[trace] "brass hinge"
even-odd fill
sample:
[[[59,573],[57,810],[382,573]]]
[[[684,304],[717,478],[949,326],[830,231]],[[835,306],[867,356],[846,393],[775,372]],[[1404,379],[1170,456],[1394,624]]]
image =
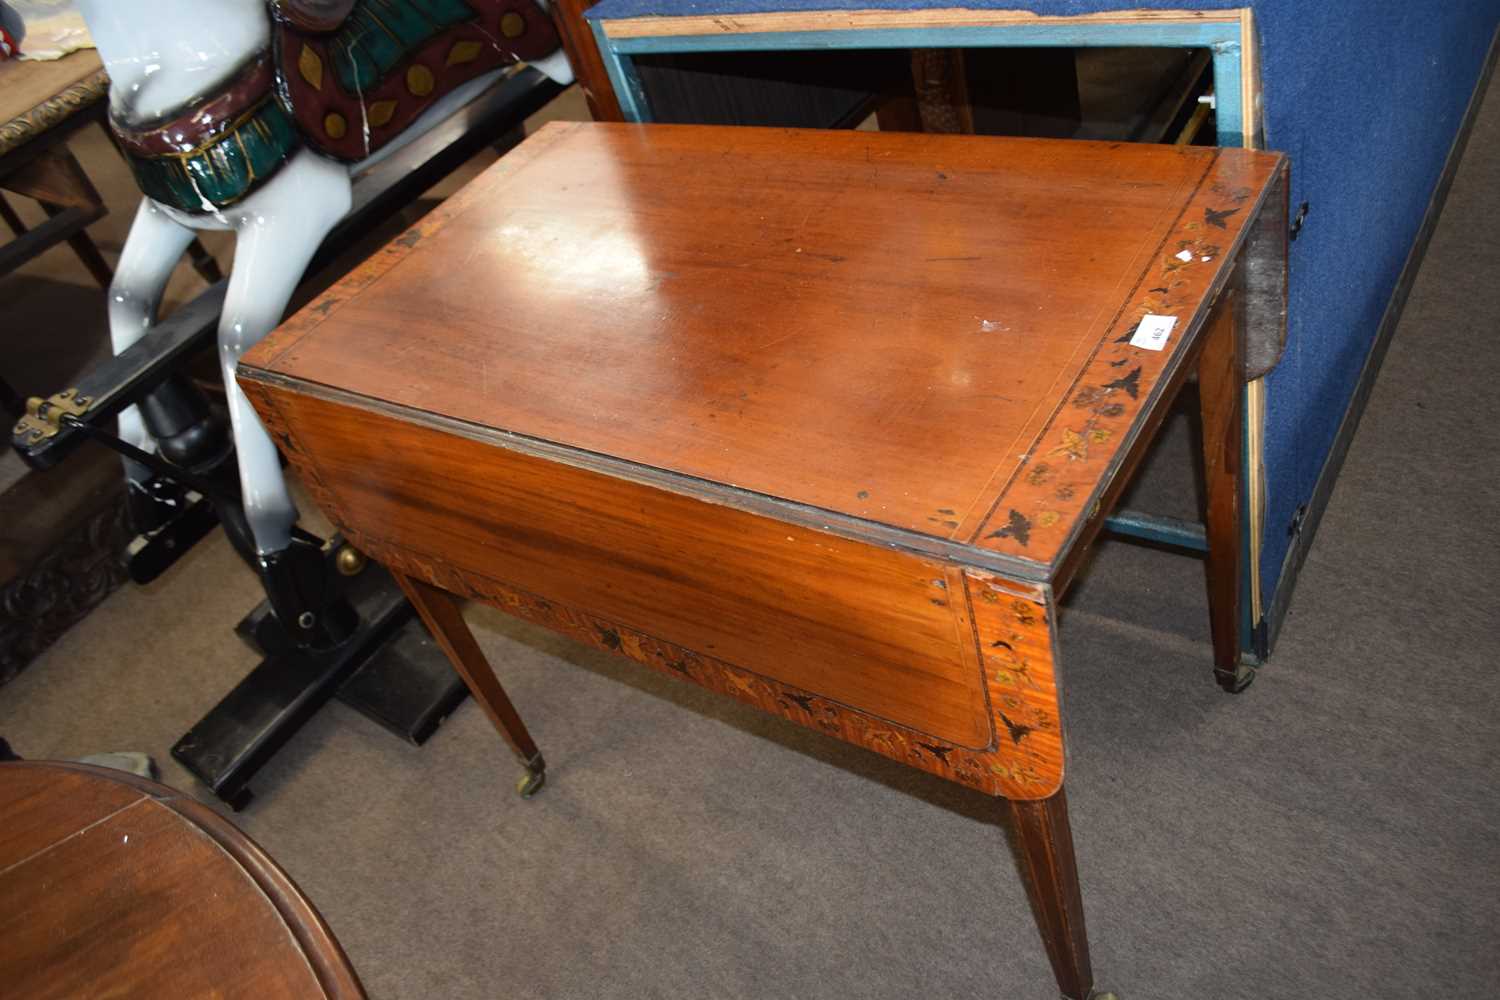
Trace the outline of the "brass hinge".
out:
[[[86,412],[93,401],[91,397],[81,395],[76,388],[69,388],[44,400],[39,397],[32,397],[27,402],[27,413],[14,425],[13,434],[17,437],[24,438],[26,444],[32,445],[55,436],[60,428],[62,418],[66,415],[80,416]]]

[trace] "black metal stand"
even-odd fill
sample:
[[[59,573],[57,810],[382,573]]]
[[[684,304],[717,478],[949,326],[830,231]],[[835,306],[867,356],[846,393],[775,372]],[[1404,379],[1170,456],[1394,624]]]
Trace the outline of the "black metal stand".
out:
[[[354,708],[413,745],[422,745],[469,693],[467,689],[422,623],[413,615],[382,643],[360,667],[356,668],[337,693],[338,700]],[[386,586],[396,586],[387,578]]]
[[[172,756],[236,811],[250,802],[249,781],[313,714],[335,695],[411,743],[421,745],[465,696],[466,688],[426,632],[389,574],[376,564],[369,564],[350,580],[344,596],[358,614],[360,623],[353,635],[334,650],[313,652],[278,638],[279,628],[265,601],[242,620],[235,631],[265,658],[171,749]],[[337,559],[338,545],[330,547],[328,559]]]
[[[130,543],[125,554],[126,565],[132,582],[142,585],[152,582],[174,563],[177,559],[216,527],[219,522],[213,503],[198,493],[185,493],[182,502],[184,506],[179,514],[150,534],[137,535]]]

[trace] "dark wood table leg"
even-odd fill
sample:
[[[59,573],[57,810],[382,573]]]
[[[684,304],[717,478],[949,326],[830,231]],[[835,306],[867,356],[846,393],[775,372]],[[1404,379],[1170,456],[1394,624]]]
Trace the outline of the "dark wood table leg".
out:
[[[0,193],[0,217],[11,230],[14,236],[19,238],[29,231],[24,222]]]
[[[921,130],[926,132],[973,134],[974,126],[968,95],[964,59],[960,49],[912,49],[911,69]]]
[[[188,245],[187,252],[193,267],[208,285],[216,284],[223,279],[223,274],[215,258],[206,248],[198,238],[194,238]]]
[[[79,162],[64,145],[41,154],[5,176],[2,183],[5,189],[36,200],[51,219],[67,213],[72,221],[68,228],[77,230],[65,239],[97,282],[107,290],[112,280],[112,272],[93,241],[82,227],[106,214],[107,208]],[[25,228],[7,204],[0,213],[18,238],[25,235]]]
[[[1050,798],[1039,800],[1013,800],[1009,802],[1026,877],[1028,892],[1059,989],[1066,1000],[1088,1000],[1095,997],[1080,888],[1064,788],[1060,788]]]
[[[1215,676],[1222,688],[1233,693],[1244,689],[1253,679],[1253,668],[1241,663],[1240,637],[1243,564],[1242,484],[1243,404],[1245,389],[1245,353],[1242,318],[1243,296],[1234,285],[1223,294],[1208,325],[1198,367],[1203,440],[1206,505],[1205,520],[1208,547],[1207,575]]]
[[[6,177],[5,185],[8,189],[37,200],[49,217],[55,217],[71,209],[87,214],[85,218],[96,219],[108,213],[102,199],[81,165],[65,146],[60,146],[37,157],[25,166]],[[100,286],[108,289],[114,275],[86,231],[80,230],[66,240]]]
[[[545,761],[463,619],[458,599],[447,592],[416,579],[391,571],[393,576],[475,698],[502,736],[521,760],[527,773],[517,785],[522,796],[530,796],[542,787],[545,780]]]
[[[108,290],[113,280],[113,272],[96,245],[86,231],[81,231],[67,239],[68,244],[96,282],[104,289]],[[55,217],[67,210],[62,207],[43,202],[40,206],[49,217]]]

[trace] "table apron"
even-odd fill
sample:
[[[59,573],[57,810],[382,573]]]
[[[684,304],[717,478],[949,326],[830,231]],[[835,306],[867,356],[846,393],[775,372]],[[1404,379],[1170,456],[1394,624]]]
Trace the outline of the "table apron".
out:
[[[379,412],[241,377],[248,394],[325,512],[359,547],[398,571],[739,699],[769,712],[988,793],[1041,799],[1061,785],[1063,757],[1050,587],[1010,582],[990,572],[855,539],[498,446]]]

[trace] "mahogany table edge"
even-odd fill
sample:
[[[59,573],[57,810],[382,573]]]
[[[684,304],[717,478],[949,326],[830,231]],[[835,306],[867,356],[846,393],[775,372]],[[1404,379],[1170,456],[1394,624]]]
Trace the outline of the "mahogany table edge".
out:
[[[177,814],[224,853],[269,901],[328,998],[362,1000],[366,995],[358,977],[343,948],[322,915],[283,868],[250,836],[202,803],[170,786],[119,770],[69,761],[25,760],[0,763],[0,779],[9,771],[76,773],[94,777],[135,790],[149,800]]]

